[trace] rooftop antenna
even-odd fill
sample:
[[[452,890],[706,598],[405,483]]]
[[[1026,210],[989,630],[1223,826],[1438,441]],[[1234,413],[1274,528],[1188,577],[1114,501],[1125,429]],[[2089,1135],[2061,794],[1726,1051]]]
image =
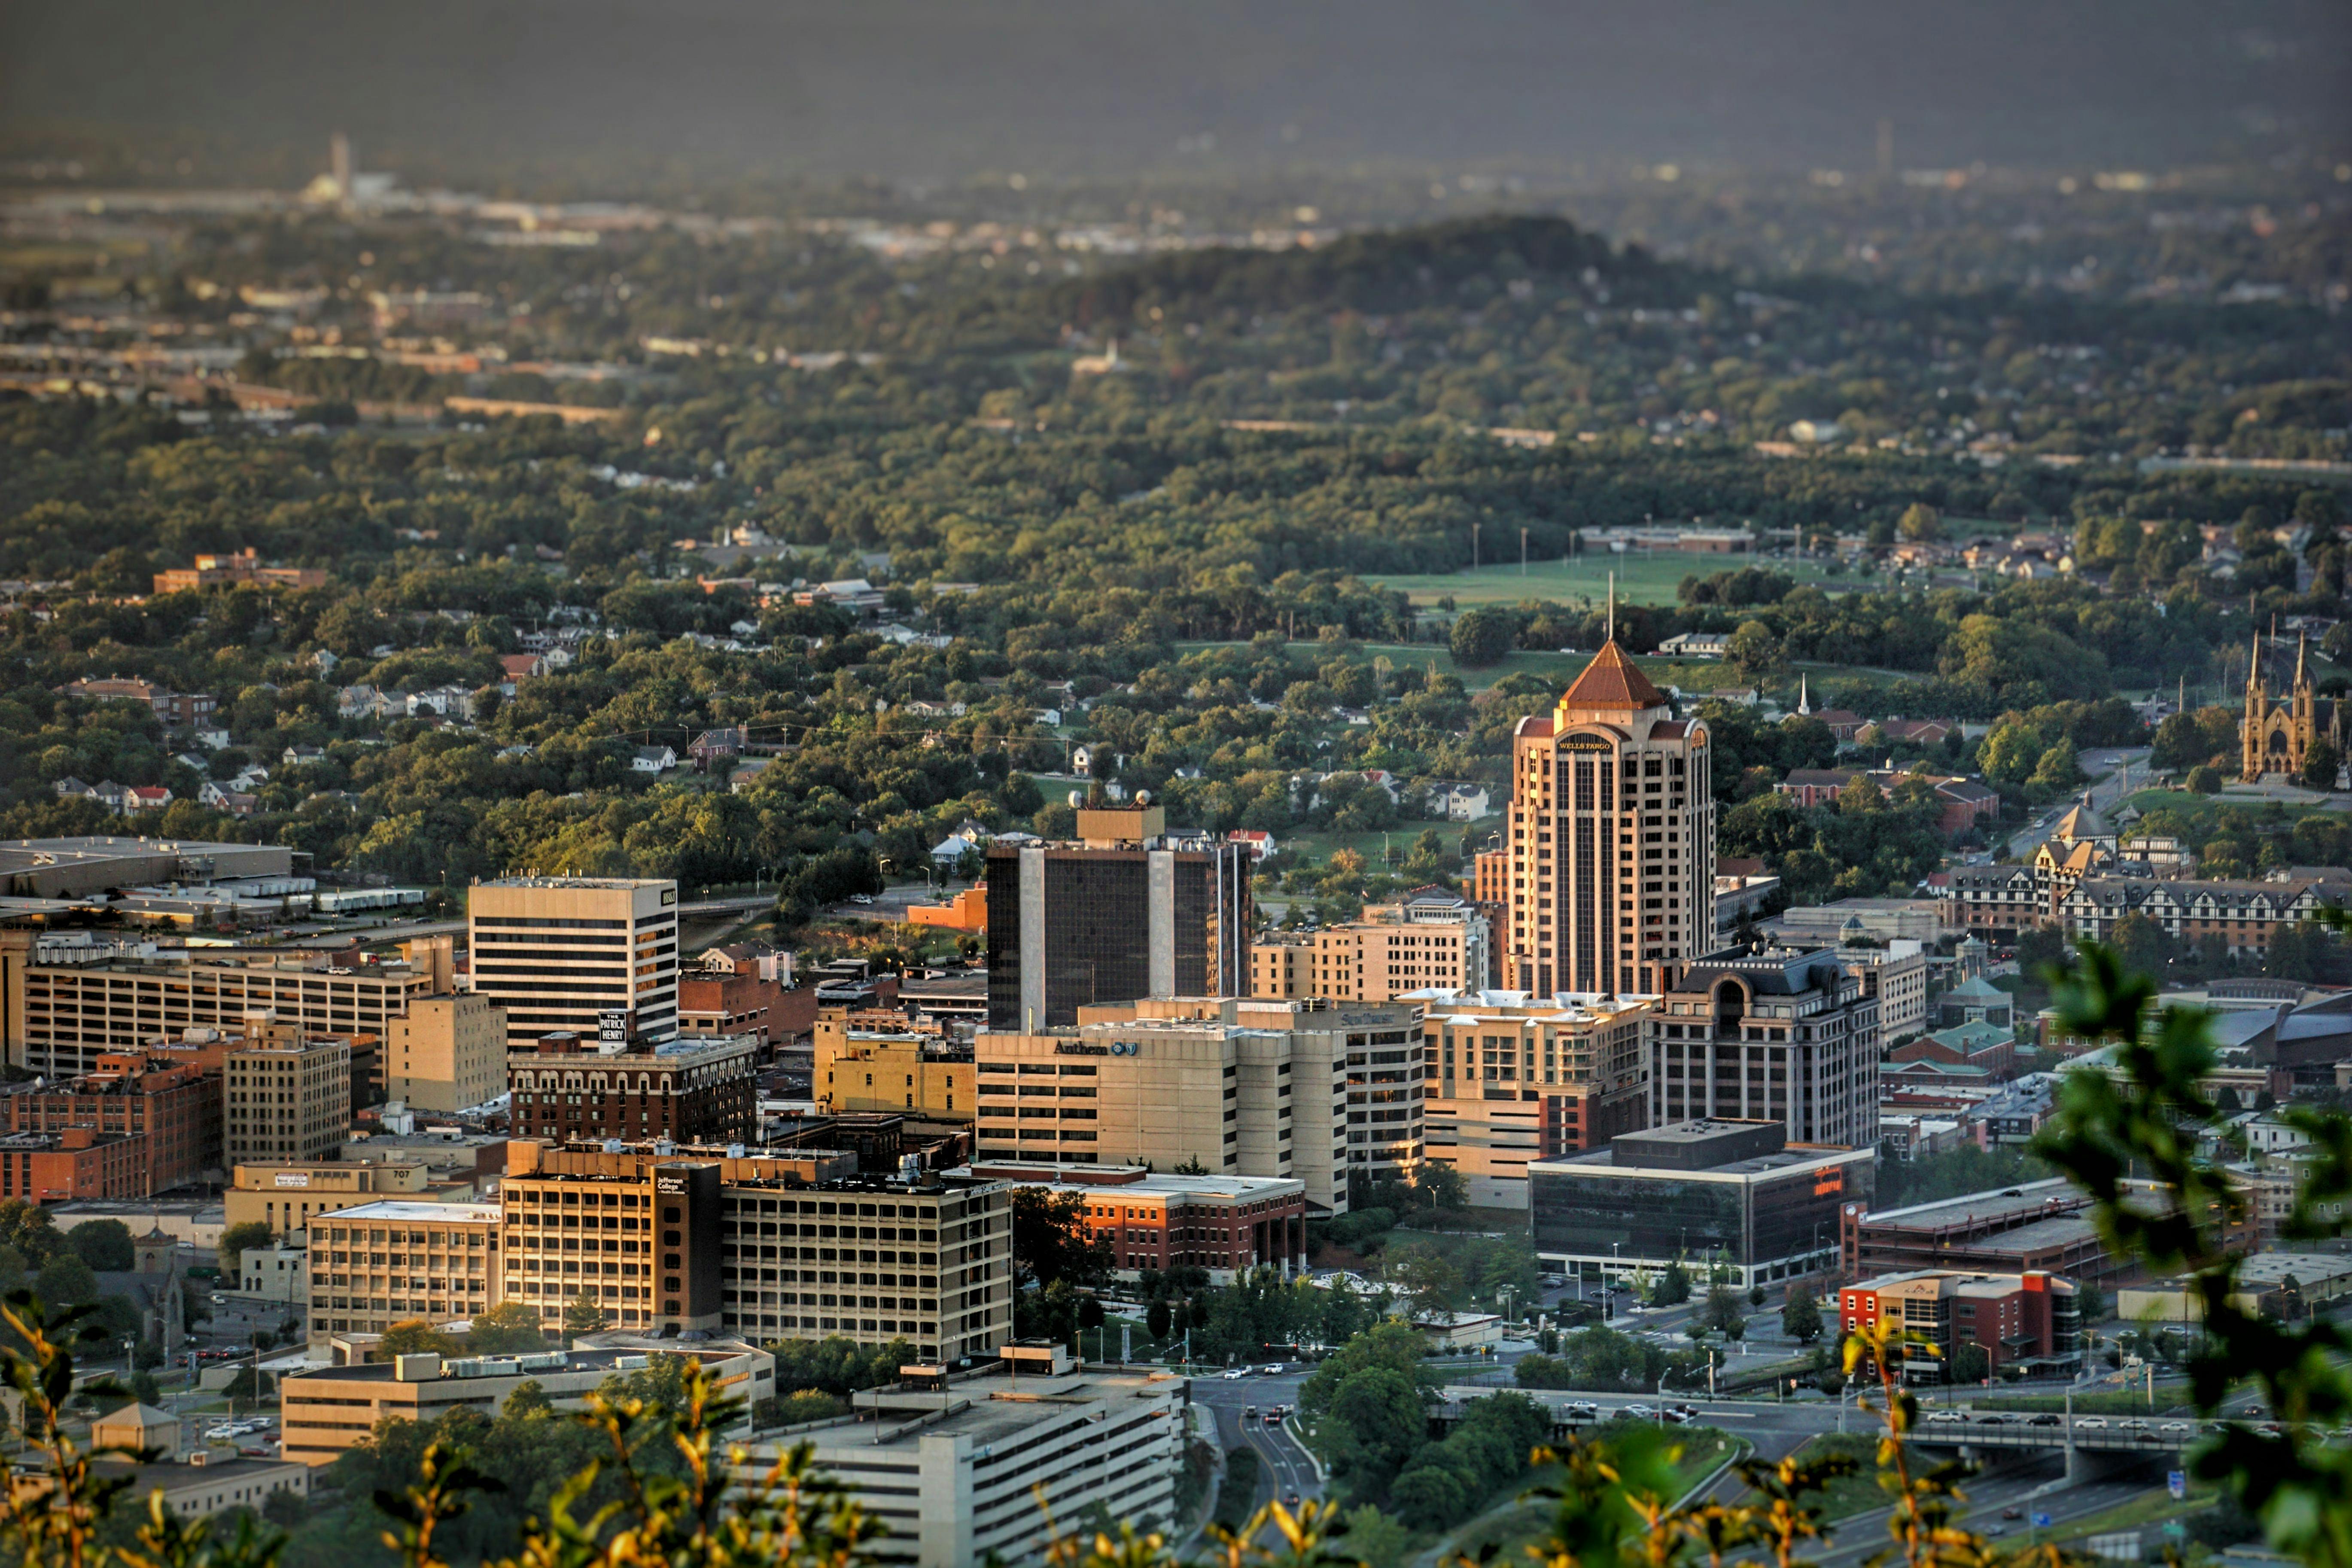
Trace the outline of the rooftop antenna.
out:
[[[1608,575],[1606,632],[1606,641],[1612,643],[1614,639],[1614,574],[1612,570]]]

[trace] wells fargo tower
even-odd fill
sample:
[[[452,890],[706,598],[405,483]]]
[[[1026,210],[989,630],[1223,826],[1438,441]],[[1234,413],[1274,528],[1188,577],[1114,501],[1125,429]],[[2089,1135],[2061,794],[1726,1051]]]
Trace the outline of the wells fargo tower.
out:
[[[1561,697],[1551,715],[1523,718],[1516,729],[1507,853],[1508,858],[1507,986],[1544,995],[1565,993],[1659,994],[1685,964],[1712,946],[1715,830],[1707,734],[1703,721],[1675,718],[1667,699],[1627,658],[1612,637]]]

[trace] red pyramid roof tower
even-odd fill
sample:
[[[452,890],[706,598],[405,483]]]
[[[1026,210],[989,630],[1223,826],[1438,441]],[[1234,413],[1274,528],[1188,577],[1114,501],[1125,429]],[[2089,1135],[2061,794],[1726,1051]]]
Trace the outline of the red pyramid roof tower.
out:
[[[1612,709],[1634,711],[1667,706],[1667,698],[1643,675],[1613,640],[1607,642],[1562,695],[1558,705],[1563,709]]]

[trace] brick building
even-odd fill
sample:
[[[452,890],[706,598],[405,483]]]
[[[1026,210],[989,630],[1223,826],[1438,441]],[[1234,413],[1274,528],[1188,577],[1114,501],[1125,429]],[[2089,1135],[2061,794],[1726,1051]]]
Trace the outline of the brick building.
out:
[[[141,1052],[100,1055],[92,1072],[66,1082],[0,1094],[0,1117],[9,1132],[51,1132],[77,1127],[142,1139],[146,1165],[133,1196],[146,1196],[197,1181],[224,1163],[222,1089],[216,1078],[197,1066]]]
[[[787,986],[751,972],[722,973],[689,971],[680,973],[677,995],[678,1025],[681,1035],[698,1037],[751,1035],[759,1037],[768,1051],[808,1038],[815,1027],[819,1010],[815,986]]]
[[[1865,1332],[1886,1316],[1898,1316],[1906,1331],[1937,1346],[1940,1354],[1906,1356],[1903,1373],[1909,1382],[1955,1381],[1958,1355],[1963,1346],[1973,1345],[1983,1352],[1988,1377],[2011,1366],[2028,1366],[2049,1372],[2081,1364],[2081,1327],[2076,1285],[2061,1276],[2042,1272],[2003,1274],[1926,1270],[1880,1277],[1840,1289],[1839,1319],[1845,1333]]]
[[[0,1199],[12,1198],[40,1204],[83,1200],[115,1201],[148,1196],[145,1135],[106,1133],[89,1127],[75,1126],[50,1132],[16,1132],[0,1136]]]
[[[962,1174],[1010,1183],[1058,1195],[1076,1194],[1083,1199],[1083,1219],[1089,1236],[1112,1248],[1113,1268],[1125,1277],[1189,1266],[1207,1268],[1216,1283],[1255,1266],[1278,1267],[1286,1275],[1305,1266],[1305,1184],[1295,1178],[1163,1175],[1142,1167],[1038,1164],[978,1163]]]
[[[761,1047],[756,1036],[681,1039],[657,1045],[633,1043],[624,1049],[604,1049],[568,1032],[545,1036],[530,1049],[510,1051],[507,1067],[514,1136],[565,1141],[614,1139],[725,1144],[756,1138],[756,1067]]]

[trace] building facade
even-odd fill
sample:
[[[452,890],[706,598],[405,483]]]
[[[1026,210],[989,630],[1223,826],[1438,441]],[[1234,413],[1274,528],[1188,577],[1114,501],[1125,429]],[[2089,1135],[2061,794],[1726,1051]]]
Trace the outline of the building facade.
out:
[[[0,1024],[5,1024],[9,1061],[51,1079],[75,1077],[92,1071],[100,1056],[116,1054],[242,1029],[248,1016],[262,1012],[311,1033],[380,1036],[390,1019],[405,1012],[413,999],[436,990],[430,974],[404,963],[332,969],[324,955],[304,954],[202,961],[118,956],[111,947],[26,942],[13,948],[0,942]]]
[[[1203,1268],[1217,1285],[1258,1266],[1278,1268],[1286,1277],[1305,1267],[1307,1204],[1304,1184],[1295,1179],[1221,1175],[1165,1175],[1135,1166],[1031,1164],[1002,1162],[971,1165],[969,1174],[1055,1194],[1082,1198],[1081,1217],[1087,1235],[1109,1247],[1115,1269],[1123,1279],[1136,1280],[1142,1271],[1193,1267]]]
[[[1839,1316],[1845,1334],[1867,1332],[1888,1316],[1899,1320],[1905,1332],[1937,1346],[1936,1355],[1906,1354],[1902,1370],[1906,1382],[1958,1382],[1962,1347],[1972,1346],[1982,1356],[1988,1378],[2012,1367],[2052,1373],[2080,1367],[2083,1351],[2077,1288],[2072,1280],[2049,1273],[1999,1274],[1928,1270],[1880,1277],[1840,1289]]]
[[[584,1296],[626,1330],[739,1332],[754,1339],[846,1337],[871,1345],[905,1338],[925,1362],[992,1355],[1012,1331],[1011,1185],[921,1172],[905,1179],[855,1173],[855,1158],[819,1152],[777,1156],[705,1149],[549,1145],[516,1143],[502,1195],[508,1216],[504,1297],[532,1306],[551,1323]]]
[[[1688,1121],[1620,1137],[1605,1149],[1529,1166],[1531,1235],[1539,1258],[1585,1279],[1623,1279],[1654,1275],[1678,1260],[1694,1272],[1720,1266],[1740,1289],[1823,1270],[1837,1258],[1841,1206],[1851,1198],[1866,1205],[1874,1182],[1875,1151],[1808,1148],[1790,1144],[1779,1121]]]
[[[1449,896],[1366,909],[1364,919],[1308,932],[1275,933],[1252,944],[1250,951],[1250,995],[1273,999],[1329,998],[1337,1001],[1385,1002],[1410,992],[1437,987],[1450,990],[1482,989],[1492,966],[1487,920],[1468,901]]]
[[[1683,967],[1713,946],[1715,825],[1706,728],[1700,721],[1675,719],[1668,701],[1612,639],[1569,688],[1551,714],[1521,719],[1515,732],[1507,844],[1511,876],[1506,983],[1538,994],[1656,993],[1665,989]]]
[[[1865,997],[1876,1004],[1879,1036],[1883,1047],[1890,1047],[1917,1036],[1928,1027],[1927,991],[1928,967],[1924,942],[1896,938],[1882,948],[1841,946],[1837,953],[1841,966],[1861,982]]]
[[[314,1222],[310,1232],[310,1336],[314,1342],[342,1331],[380,1333],[396,1322],[417,1318],[438,1322],[470,1317],[500,1302],[502,1215],[497,1204],[446,1204],[381,1200],[340,1210]]]
[[[488,997],[472,993],[413,998],[405,1014],[387,1021],[380,1052],[385,1096],[412,1109],[452,1112],[488,1103],[506,1090],[507,1030],[503,1013]]]
[[[223,1101],[220,1082],[199,1067],[135,1051],[98,1055],[89,1074],[54,1085],[7,1086],[17,1092],[0,1092],[0,1116],[10,1132],[47,1132],[75,1127],[142,1138],[146,1165],[140,1197],[196,1182],[223,1165]]]
[[[818,1022],[812,1075],[812,1093],[824,1111],[903,1111],[928,1119],[970,1121],[975,1108],[975,1068],[972,1051],[939,1035],[851,1028],[846,1021],[827,1019]]]
[[[224,1135],[225,1159],[231,1167],[247,1162],[316,1160],[340,1149],[351,1122],[352,1047],[346,1037],[308,1034],[294,1026],[257,1021],[251,1025],[244,1043],[226,1054]]]
[[[1086,1010],[1076,1028],[1026,1035],[985,1030],[976,1037],[979,1160],[1202,1169],[1213,1173],[1297,1178],[1318,1206],[1344,1212],[1353,1184],[1409,1176],[1423,1158],[1424,1082],[1417,1022],[1410,1006],[1227,998],[1170,998]]]
[[[1431,991],[1405,998],[1423,1009],[1427,1158],[1462,1174],[1474,1205],[1524,1209],[1528,1205],[1527,1166],[1533,1161],[1581,1152],[1646,1125],[1647,1091],[1641,1022],[1649,1004],[1634,998],[1570,995],[1538,998],[1517,992]]]
[[[678,1031],[677,889],[674,880],[525,877],[476,883],[469,890],[467,910],[472,989],[504,1010],[509,1046],[526,1048],[551,1031],[568,1031],[593,1039],[610,1014],[622,1014],[627,1037],[661,1039]]]
[[[757,1037],[680,1037],[663,1044],[630,1044],[617,1050],[561,1032],[507,1053],[505,1063],[514,1135],[560,1141],[608,1139],[715,1143],[753,1141],[757,1135]]]
[[[1735,949],[1708,955],[1679,974],[1673,987],[1643,1019],[1653,1127],[1699,1118],[1768,1119],[1785,1123],[1791,1143],[1867,1148],[1877,1142],[1879,1045],[1878,1004],[1842,965],[1833,949],[1769,949],[1759,954]]]
[[[853,1415],[751,1447],[745,1455],[744,1479],[765,1475],[786,1447],[806,1442],[817,1466],[887,1529],[866,1550],[877,1562],[919,1568],[967,1568],[975,1563],[1043,1562],[1055,1521],[1100,1517],[1132,1522],[1139,1532],[1176,1533],[1175,1489],[1182,1457],[1187,1380],[1171,1373],[1086,1369],[1063,1346],[1009,1344],[971,1373],[922,1368],[893,1386],[856,1393]]]
[[[236,1166],[223,1198],[226,1226],[259,1222],[279,1235],[304,1230],[328,1214],[385,1199],[434,1200],[426,1165],[422,1161],[331,1162],[276,1162]]]
[[[1078,814],[1081,842],[994,844],[988,850],[988,1023],[993,1030],[1074,1026],[1079,1007],[1156,996],[1238,994],[1245,992],[1252,921],[1251,853],[1240,844],[1171,843],[1160,807],[1146,804],[1131,808],[1083,810]]]
[[[146,1135],[101,1132],[88,1126],[70,1126],[56,1131],[0,1133],[0,1199],[12,1198],[42,1205],[79,1201],[120,1201],[148,1196]]]
[[[2179,942],[2193,946],[2216,938],[2234,958],[2265,954],[2277,930],[2310,918],[2319,908],[2340,900],[2344,885],[2313,879],[2266,881],[2120,879],[2088,879],[2074,888],[2057,908],[2057,921],[2071,937],[2111,941],[2116,925],[2133,913],[2147,916]]]
[[[2315,693],[2303,637],[2298,637],[2294,673],[2285,696],[2273,700],[2265,688],[2263,638],[2256,632],[2249,669],[2242,723],[2242,780],[2257,783],[2267,773],[2283,773],[2298,779],[2314,745],[2326,739],[2340,757],[2344,754],[2341,708],[2336,700],[2321,700]]]

